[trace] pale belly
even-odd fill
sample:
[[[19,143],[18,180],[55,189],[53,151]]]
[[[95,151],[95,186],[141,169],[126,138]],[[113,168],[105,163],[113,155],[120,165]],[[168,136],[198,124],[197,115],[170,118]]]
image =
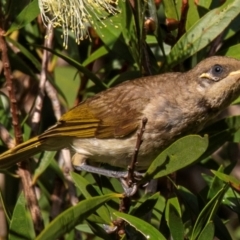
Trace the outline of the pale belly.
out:
[[[93,162],[107,163],[114,166],[126,169],[131,162],[132,156],[133,156],[136,144],[136,136],[134,135],[129,138],[121,139],[99,139],[95,138],[77,139],[73,141],[72,147],[76,152],[82,156],[83,160],[88,159]],[[138,160],[137,169],[146,169],[151,163],[157,155],[161,152],[163,143],[162,141],[154,141],[150,138],[154,137],[156,140],[156,136],[148,136],[148,134],[145,134],[144,140],[140,148],[138,156]]]

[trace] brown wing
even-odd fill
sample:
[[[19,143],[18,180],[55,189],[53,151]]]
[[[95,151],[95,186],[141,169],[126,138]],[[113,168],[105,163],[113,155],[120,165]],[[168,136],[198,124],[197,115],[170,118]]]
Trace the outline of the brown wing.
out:
[[[42,136],[68,136],[82,138],[96,137],[99,138],[117,138],[126,136],[137,129],[141,120],[141,114],[145,104],[149,101],[149,94],[145,94],[144,83],[140,80],[129,81],[98,94],[82,103],[63,115],[57,124],[45,132]]]

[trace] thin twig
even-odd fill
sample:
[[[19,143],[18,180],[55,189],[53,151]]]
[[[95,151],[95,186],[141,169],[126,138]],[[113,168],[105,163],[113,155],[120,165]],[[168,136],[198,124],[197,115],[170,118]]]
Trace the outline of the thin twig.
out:
[[[5,41],[4,34],[5,33],[3,29],[0,29],[0,48],[2,52],[2,58],[4,73],[6,79],[7,89],[9,93],[9,97],[11,109],[12,119],[12,124],[13,126],[17,144],[21,143],[23,141],[22,134],[19,121],[18,114],[18,108],[13,85],[11,75],[11,69],[8,57],[7,50],[7,45]]]
[[[40,121],[42,107],[43,105],[43,101],[45,93],[44,92],[45,88],[45,84],[47,80],[48,66],[50,54],[45,48],[43,51],[42,64],[40,77],[39,90],[38,95],[35,102],[35,108],[33,112],[32,119],[32,127],[33,133],[37,134]],[[47,28],[46,37],[44,42],[44,46],[51,49],[53,36],[52,26],[49,24]]]
[[[79,201],[77,195],[76,191],[76,187],[75,186],[72,178],[70,174],[68,173],[70,172],[68,168],[67,170],[65,167],[64,176],[65,177],[68,188],[69,198],[71,205],[75,206]]]
[[[146,124],[147,124],[148,119],[145,116],[142,120],[142,126],[140,130],[141,131],[137,133],[137,140],[136,145],[130,166],[128,167],[128,171],[127,182],[129,186],[131,186],[134,180],[134,171],[137,161],[137,159],[140,147],[142,143],[143,142],[142,137],[144,133]]]
[[[0,138],[9,149],[14,147],[15,145],[15,144],[13,139],[9,133],[9,132],[1,123],[0,125]]]
[[[58,97],[58,93],[57,91],[52,84],[48,81],[46,81],[45,84],[45,89],[48,97],[50,98],[52,105],[55,117],[57,120],[61,117],[63,113],[60,102]]]
[[[5,20],[1,19],[0,36],[0,47],[2,54],[2,58],[4,73],[6,80],[7,87],[9,94],[11,114],[12,114],[12,125],[13,125],[16,142],[16,144],[20,144],[23,140],[22,135],[19,119],[18,112],[18,108],[16,99],[15,92],[11,76],[11,69],[7,51],[7,46],[4,35],[5,34],[4,27],[4,21]],[[39,233],[43,228],[43,224],[40,210],[38,204],[37,198],[34,190],[34,186],[31,186],[31,174],[29,165],[29,161],[24,161],[19,164],[18,174],[21,178],[24,194],[31,214],[34,226],[36,233]]]
[[[222,32],[211,44],[210,49],[208,55],[208,57],[213,56],[216,54],[216,53],[220,48],[223,44],[223,39],[225,32]]]
[[[50,215],[51,219],[53,219],[57,216],[58,216],[61,211],[64,198],[65,193],[65,189],[63,184],[60,178],[55,178],[54,182],[54,186],[53,191],[50,198],[51,198],[51,206]]]
[[[135,9],[135,0],[129,0],[129,2],[133,9]]]
[[[129,187],[133,187],[132,186],[134,182],[134,171],[137,161],[137,159],[140,147],[143,141],[142,139],[148,119],[145,116],[142,120],[142,125],[140,130],[141,131],[137,133],[137,138],[136,145],[132,158],[130,166],[128,168],[128,173],[126,181]],[[126,196],[122,198],[120,202],[119,209],[120,212],[128,212],[129,209],[131,205],[131,198],[128,196]],[[121,220],[123,219],[117,219],[113,224],[117,227],[117,231],[120,235],[124,234],[125,230],[124,223],[125,225],[124,221]]]
[[[188,0],[182,0],[181,15],[181,17],[178,28],[178,33],[176,41],[185,33],[186,29],[186,25],[187,15],[189,7],[189,3]]]

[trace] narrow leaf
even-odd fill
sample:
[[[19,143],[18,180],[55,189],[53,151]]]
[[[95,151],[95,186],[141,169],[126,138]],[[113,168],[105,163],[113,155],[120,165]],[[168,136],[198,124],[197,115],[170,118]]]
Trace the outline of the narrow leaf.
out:
[[[9,224],[10,222],[11,218],[10,220],[10,215],[7,209],[7,207],[5,203],[1,189],[0,190],[0,205],[2,208],[5,214],[6,219]]]
[[[205,227],[199,236],[198,240],[210,240],[214,239],[214,226],[213,222],[209,222]]]
[[[218,8],[214,9],[210,11],[205,15],[190,28],[188,32],[185,33],[173,47],[170,53],[167,57],[167,61],[168,67],[173,66],[181,62],[187,58],[191,56],[206,46],[214,40],[218,35],[222,33],[224,29],[226,29],[233,19],[237,17],[239,13],[240,0],[232,0],[230,1],[226,1],[225,4]]]
[[[165,212],[167,224],[169,228],[173,239],[176,240],[183,240],[184,238],[184,228],[183,223],[181,217],[181,211],[179,202],[176,196],[172,198],[168,199]]]
[[[69,232],[70,231],[78,224],[84,220],[90,215],[96,211],[100,206],[108,201],[113,198],[117,198],[122,196],[118,194],[108,194],[110,195],[99,196],[101,197],[96,197],[85,200],[82,201],[75,206],[69,208],[57,217],[48,225],[46,227],[37,237],[36,240],[57,239],[64,234]]]
[[[190,240],[195,240],[203,230],[208,223],[213,220],[213,219],[218,208],[221,203],[225,193],[227,191],[228,187],[228,185],[225,185],[212,199],[208,202],[199,215],[194,226]]]
[[[33,224],[31,220],[30,214],[26,207],[26,202],[23,193],[21,193],[15,206],[10,224],[9,231],[9,240],[20,240],[24,239],[26,240],[30,239],[34,239],[35,234],[34,231]]]
[[[220,179],[226,183],[230,184],[235,190],[240,191],[240,181],[234,177],[232,176],[230,176],[221,172],[216,171],[212,170],[211,171],[212,173]]]
[[[211,199],[223,186],[223,182],[216,176],[212,179],[211,184],[212,185],[210,185],[207,197],[207,199]],[[222,167],[221,165],[218,170],[218,172],[222,172],[224,169],[223,165]]]
[[[98,86],[100,90],[105,90],[107,88],[105,84],[93,73],[81,64],[75,60],[59,52],[59,51],[48,48],[42,46],[38,46],[34,44],[33,44],[34,46],[45,49],[51,52],[57,56],[58,56],[63,59],[72,66],[73,66],[84,74],[92,80],[96,86]]]
[[[92,197],[99,196],[100,192],[99,194],[94,187],[84,178],[79,174],[72,172],[71,171],[71,176],[76,186],[84,196],[87,200],[88,199]],[[103,220],[105,224],[111,224],[111,221],[109,211],[106,206],[100,206],[96,211],[98,214]]]
[[[114,215],[126,221],[127,222],[143,235],[147,239],[161,240],[165,240],[165,237],[154,227],[147,222],[135,217],[124,213],[116,212],[115,211]]]
[[[45,151],[43,157],[42,157],[39,165],[36,169],[34,173],[33,180],[32,180],[34,185],[35,184],[37,180],[40,176],[47,168],[51,163],[56,153],[57,152],[53,151],[55,152]]]
[[[28,23],[29,23],[36,18],[39,14],[38,0],[34,0],[28,4],[19,14],[14,20],[7,32],[6,34],[8,34],[19,29],[23,27]]]

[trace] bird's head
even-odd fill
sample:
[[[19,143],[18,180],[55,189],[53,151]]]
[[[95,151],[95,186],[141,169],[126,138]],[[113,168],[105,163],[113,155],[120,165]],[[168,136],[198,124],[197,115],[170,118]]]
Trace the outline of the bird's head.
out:
[[[240,95],[240,61],[236,59],[227,57],[214,56],[206,59],[201,62],[192,70],[190,72],[196,76],[197,86],[197,92],[202,95],[208,106],[212,108],[216,108],[221,109],[226,107],[234,100]]]

